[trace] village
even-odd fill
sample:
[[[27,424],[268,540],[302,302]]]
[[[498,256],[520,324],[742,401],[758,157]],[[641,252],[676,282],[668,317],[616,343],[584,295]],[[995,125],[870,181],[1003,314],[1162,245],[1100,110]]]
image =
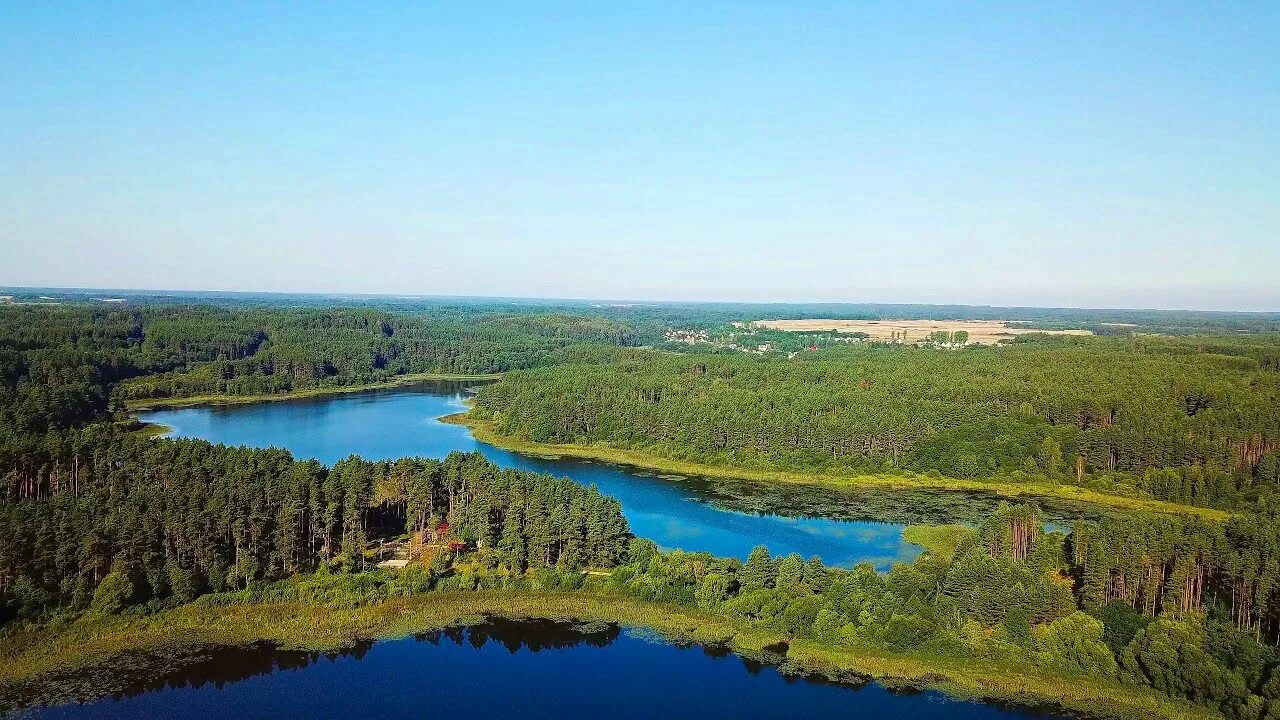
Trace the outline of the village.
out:
[[[858,344],[903,345],[942,350],[954,350],[977,345],[1003,346],[1012,343],[1017,336],[1030,333],[1065,335],[1092,335],[1090,331],[1079,329],[1043,329],[1020,326],[1014,321],[985,321],[963,320],[944,321],[916,320],[777,320],[737,321],[721,328],[703,329],[670,329],[663,334],[666,342],[694,346],[703,345],[754,355],[785,354],[789,360],[800,354],[825,348]]]

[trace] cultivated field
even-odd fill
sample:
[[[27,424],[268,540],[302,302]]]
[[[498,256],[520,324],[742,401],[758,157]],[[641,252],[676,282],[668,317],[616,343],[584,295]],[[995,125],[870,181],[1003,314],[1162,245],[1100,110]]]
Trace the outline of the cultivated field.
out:
[[[1091,335],[1089,330],[1035,330],[1017,326],[1008,321],[986,321],[964,320],[937,321],[929,320],[851,320],[804,319],[800,320],[759,320],[752,322],[755,326],[769,329],[796,332],[833,331],[848,333],[859,332],[868,334],[873,341],[889,341],[900,337],[905,343],[926,340],[933,331],[953,332],[963,330],[969,333],[968,343],[993,344],[1020,334],[1035,332],[1071,335]]]

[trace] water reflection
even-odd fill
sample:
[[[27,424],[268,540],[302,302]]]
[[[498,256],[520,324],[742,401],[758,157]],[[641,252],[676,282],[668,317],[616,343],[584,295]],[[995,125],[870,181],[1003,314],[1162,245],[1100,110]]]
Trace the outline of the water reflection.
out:
[[[417,718],[425,716],[506,717],[566,719],[609,717],[624,720],[674,717],[696,713],[701,720],[744,717],[845,716],[912,718],[932,720],[1023,720],[1048,716],[953,700],[934,692],[883,687],[856,676],[831,677],[790,665],[780,653],[767,651],[755,657],[732,657],[724,647],[659,642],[651,634],[621,631],[616,625],[534,621],[493,620],[468,628],[450,628],[400,640],[360,644],[334,654],[275,650],[266,645],[210,651],[199,662],[155,680],[133,685],[113,697],[82,705],[65,705],[28,711],[32,719],[182,717],[191,720],[318,718]]]

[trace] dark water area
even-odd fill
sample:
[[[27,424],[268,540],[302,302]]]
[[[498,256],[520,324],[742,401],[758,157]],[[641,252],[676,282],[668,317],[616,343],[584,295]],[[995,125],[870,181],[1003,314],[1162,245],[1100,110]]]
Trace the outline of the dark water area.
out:
[[[402,388],[244,405],[213,406],[144,412],[140,419],[173,427],[172,437],[191,437],[232,445],[287,448],[298,458],[314,458],[329,465],[354,453],[368,459],[392,459],[406,456],[445,457],[450,451],[478,451],[498,465],[568,477],[585,485],[593,484],[619,500],[634,533],[654,540],[661,546],[745,558],[755,545],[764,544],[775,554],[798,553],[807,558],[817,554],[829,565],[848,566],[865,561],[881,569],[914,559],[922,549],[901,539],[904,525],[913,523],[980,522],[997,505],[995,498],[983,495],[929,490],[900,491],[850,490],[658,474],[631,467],[571,459],[544,459],[506,451],[477,441],[468,428],[439,422],[441,416],[466,411],[465,401],[477,384],[473,382],[429,382]],[[1049,518],[1061,522],[1079,513],[1078,509],[1045,507]]]
[[[495,620],[469,628],[456,628],[399,640],[360,644],[342,652],[318,653],[277,650],[265,645],[212,651],[201,661],[147,682],[131,685],[107,699],[23,711],[18,717],[37,719],[185,718],[189,720],[321,718],[359,719],[424,717],[607,718],[629,719],[683,717],[695,712],[700,718],[785,717],[880,717],[961,720],[1029,720],[1053,715],[952,700],[937,692],[896,691],[850,678],[840,682],[816,676],[790,674],[766,662],[742,658],[716,647],[674,645],[606,624],[576,625],[562,622]]]

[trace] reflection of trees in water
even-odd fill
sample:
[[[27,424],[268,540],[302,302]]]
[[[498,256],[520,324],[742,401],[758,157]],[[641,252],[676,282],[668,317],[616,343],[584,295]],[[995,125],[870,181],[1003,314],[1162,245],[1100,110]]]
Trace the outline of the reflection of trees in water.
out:
[[[341,649],[322,652],[310,651],[284,650],[265,642],[243,647],[222,647],[211,650],[195,661],[164,673],[160,676],[136,681],[123,690],[114,694],[117,698],[123,696],[131,697],[149,691],[213,685],[217,687],[278,671],[302,670],[323,658],[333,662],[342,658],[363,659],[372,647],[374,642],[366,640]]]
[[[35,704],[50,704],[91,700],[109,696],[118,699],[166,689],[198,688],[210,685],[217,687],[276,672],[303,670],[324,660],[363,659],[374,646],[374,641],[362,641],[341,650],[323,652],[284,650],[266,642],[240,647],[199,647],[180,652],[131,653],[79,680],[62,678],[63,686],[28,687],[25,697],[0,697],[0,713]],[[492,644],[497,652],[504,647],[511,655],[525,649],[532,653],[586,646],[602,648],[615,644],[622,632],[618,624],[599,622],[588,623],[533,619],[516,620],[493,618],[481,624],[446,628],[413,636],[419,642],[439,646],[446,643],[469,651],[481,651]],[[871,683],[871,678],[849,672],[818,672],[787,659],[787,643],[780,643],[738,656],[725,644],[701,644],[662,637],[651,632],[628,633],[635,642],[658,642],[683,652],[697,652],[714,661],[728,661],[735,656],[749,675],[756,676],[772,670],[788,685],[801,682],[861,689]],[[919,690],[909,684],[885,686],[893,693],[909,693]],[[626,653],[630,647],[625,644],[618,651]]]
[[[14,693],[0,698],[0,713],[33,704],[87,701],[107,697],[119,699],[167,689],[198,688],[209,685],[220,688],[227,684],[277,672],[302,670],[322,660],[363,659],[373,647],[374,641],[360,641],[348,647],[326,652],[284,650],[266,642],[234,647],[196,647],[183,650],[128,653],[94,672],[91,681],[79,675],[49,675],[23,688],[9,688]],[[580,646],[607,647],[621,634],[619,625],[604,623],[579,623],[545,620],[512,620],[496,618],[472,627],[454,627],[415,636],[418,640],[438,645],[442,640],[479,650],[492,642],[514,653],[524,649],[534,652]]]
[[[491,642],[504,647],[513,654],[524,648],[533,653],[549,649],[564,649],[586,644],[595,647],[606,647],[615,641],[620,633],[620,626],[610,623],[578,623],[548,620],[517,620],[494,618],[482,624],[465,627],[453,627],[414,636],[420,641],[438,645],[443,639],[459,646],[467,645],[475,649],[481,649]]]
[[[201,646],[123,653],[108,663],[94,668],[93,672],[51,672],[31,681],[5,687],[0,696],[0,715],[19,708],[40,704],[59,704],[71,702],[87,702],[107,697],[121,699],[166,689],[197,688],[211,684],[217,687],[282,670],[301,670],[327,657],[331,662],[341,658],[363,659],[373,645],[373,641],[362,641],[341,650],[325,652],[282,650],[267,642],[243,646]]]

